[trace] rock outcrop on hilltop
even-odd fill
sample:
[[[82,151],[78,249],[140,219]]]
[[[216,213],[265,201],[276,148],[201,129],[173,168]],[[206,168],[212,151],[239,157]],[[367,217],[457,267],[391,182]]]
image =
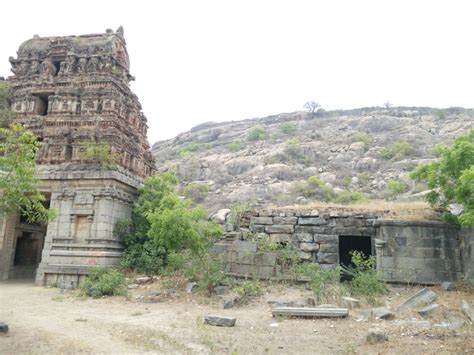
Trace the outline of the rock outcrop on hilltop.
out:
[[[311,189],[311,182],[321,190],[330,192],[331,198],[348,191],[359,191],[369,198],[417,198],[427,187],[409,180],[408,173],[420,164],[436,157],[435,146],[450,143],[456,136],[466,133],[474,124],[474,110],[461,108],[439,109],[415,107],[380,108],[376,107],[345,111],[325,111],[314,114],[307,112],[286,113],[263,118],[219,123],[203,123],[172,139],[155,143],[152,150],[159,171],[176,170],[184,193],[202,202],[213,210],[229,205],[236,201],[251,201],[263,204],[282,204],[301,203],[320,196]],[[309,180],[313,175],[319,179]]]

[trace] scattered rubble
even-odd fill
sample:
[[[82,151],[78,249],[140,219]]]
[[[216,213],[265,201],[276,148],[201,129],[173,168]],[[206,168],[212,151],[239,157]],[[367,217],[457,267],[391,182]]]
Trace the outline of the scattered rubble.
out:
[[[423,308],[418,311],[418,314],[423,317],[426,317],[432,314],[435,310],[439,308],[439,305],[437,304],[432,304]]]
[[[377,319],[391,320],[395,318],[395,314],[385,307],[376,307],[378,308],[373,308],[371,312],[373,316]]]
[[[148,282],[152,280],[152,278],[147,276],[143,276],[145,277],[139,277],[135,279],[135,283],[139,284],[143,284]]]
[[[342,297],[341,302],[343,307],[350,309],[359,308],[360,308],[360,300],[350,297]]]
[[[385,341],[388,341],[388,337],[386,333],[382,330],[378,328],[372,328],[368,330],[366,337],[366,341],[371,344],[381,343]]]
[[[222,286],[218,285],[220,286],[215,286],[214,289],[214,293],[217,295],[223,295],[228,292],[229,287],[225,286]]]
[[[298,307],[276,307],[272,309],[272,315],[275,316],[307,317],[316,318],[343,318],[348,316],[348,308],[322,308],[318,307],[314,308]]]
[[[441,286],[442,286],[443,290],[447,291],[451,291],[455,289],[455,284],[452,282],[443,282]]]
[[[462,300],[462,309],[464,313],[469,319],[473,324],[474,322],[474,311],[471,306],[466,302],[468,301]]]
[[[195,282],[189,282],[186,286],[186,292],[188,293],[192,293],[196,291],[198,287],[198,284]]]
[[[437,299],[438,295],[434,292],[427,288],[424,288],[418,292],[411,297],[400,305],[397,310],[397,312],[399,312],[407,310],[407,309],[416,307],[423,304],[428,304],[432,302]]]
[[[204,320],[204,324],[206,324],[214,326],[231,327],[235,326],[236,321],[236,317],[230,317],[215,315],[207,315]]]
[[[239,303],[240,299],[239,297],[233,296],[228,296],[223,299],[223,308],[226,309],[232,308]]]

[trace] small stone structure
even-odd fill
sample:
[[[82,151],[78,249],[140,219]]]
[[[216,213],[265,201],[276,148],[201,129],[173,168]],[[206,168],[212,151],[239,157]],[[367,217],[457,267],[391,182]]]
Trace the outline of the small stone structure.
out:
[[[383,274],[385,281],[400,282],[439,283],[446,281],[454,281],[466,276],[474,286],[473,229],[460,228],[455,225],[440,222],[422,221],[395,221],[382,219],[383,213],[356,212],[348,210],[293,210],[281,210],[249,211],[243,214],[238,227],[226,223],[226,238],[215,245],[214,252],[225,255],[227,273],[266,278],[279,276],[280,268],[277,256],[271,253],[259,253],[255,243],[245,241],[251,233],[263,233],[273,241],[286,246],[290,245],[297,249],[302,259],[318,263],[323,267],[331,268],[350,261],[349,250],[358,250],[376,257],[378,270]]]
[[[39,189],[46,197],[51,208],[57,209],[58,216],[46,226],[28,224],[20,215],[14,215],[0,220],[0,280],[15,277],[36,277],[37,284],[55,284],[66,287],[76,287],[91,265],[116,265],[122,256],[122,245],[113,234],[113,226],[118,219],[130,216],[133,201],[143,178],[153,173],[154,164],[146,137],[147,124],[138,99],[130,90],[129,83],[133,78],[129,72],[129,59],[122,27],[116,31],[109,30],[101,34],[59,37],[35,37],[21,44],[16,58],[10,58],[14,76],[8,78],[12,94],[12,109],[15,121],[23,124],[38,136],[42,144],[37,160],[38,166]],[[85,142],[92,144],[108,144],[113,155],[117,156],[116,166],[111,168],[101,163],[98,159],[84,155]]]

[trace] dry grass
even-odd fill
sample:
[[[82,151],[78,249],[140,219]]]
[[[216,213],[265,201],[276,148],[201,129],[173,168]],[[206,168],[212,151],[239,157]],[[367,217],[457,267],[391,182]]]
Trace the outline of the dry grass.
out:
[[[381,218],[395,220],[440,220],[440,213],[434,209],[430,205],[425,202],[415,201],[408,201],[400,202],[380,200],[372,200],[367,203],[348,204],[324,203],[326,202],[313,201],[305,205],[294,205],[282,207],[272,207],[273,209],[280,210],[312,210],[316,209],[320,213],[335,211],[343,213],[345,212],[358,213],[368,213],[373,214]]]

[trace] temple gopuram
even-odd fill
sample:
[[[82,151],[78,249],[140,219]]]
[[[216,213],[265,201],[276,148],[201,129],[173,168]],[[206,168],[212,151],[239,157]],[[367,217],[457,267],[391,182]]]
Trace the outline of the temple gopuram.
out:
[[[12,93],[11,104],[15,122],[21,123],[38,136],[42,144],[37,159],[37,176],[40,180],[39,189],[47,198],[47,204],[57,211],[57,217],[46,226],[30,224],[19,214],[0,219],[0,279],[15,278],[34,278],[39,285],[51,284],[72,288],[76,287],[92,265],[117,265],[122,255],[121,242],[112,233],[117,220],[129,217],[138,188],[145,178],[154,172],[154,164],[147,138],[147,121],[137,97],[130,89],[129,83],[134,79],[129,73],[129,60],[123,30],[121,26],[117,31],[108,30],[103,34],[57,37],[34,37],[20,45],[16,58],[10,57],[13,75],[8,80]],[[102,163],[99,158],[86,153],[87,146],[92,144],[101,147],[107,146],[114,158],[112,166]]]

